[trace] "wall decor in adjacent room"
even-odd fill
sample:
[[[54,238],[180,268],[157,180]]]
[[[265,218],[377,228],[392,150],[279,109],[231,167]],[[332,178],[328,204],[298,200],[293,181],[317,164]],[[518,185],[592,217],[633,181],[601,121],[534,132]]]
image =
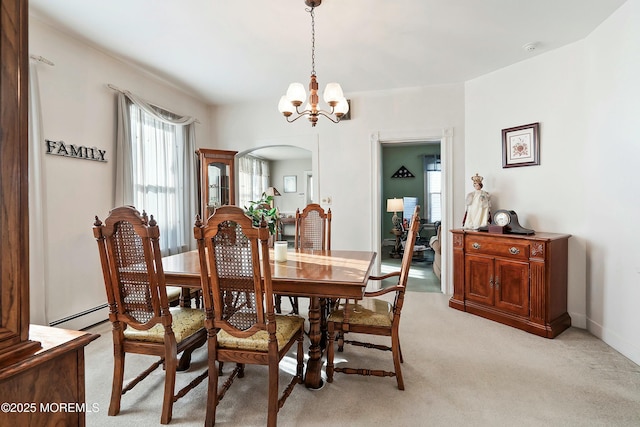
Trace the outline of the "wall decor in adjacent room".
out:
[[[284,176],[283,180],[283,184],[284,192],[287,193],[292,193],[297,191],[297,176],[295,175],[292,175],[288,176]]]
[[[413,178],[416,176],[412,173],[403,165],[390,177],[393,178]]]

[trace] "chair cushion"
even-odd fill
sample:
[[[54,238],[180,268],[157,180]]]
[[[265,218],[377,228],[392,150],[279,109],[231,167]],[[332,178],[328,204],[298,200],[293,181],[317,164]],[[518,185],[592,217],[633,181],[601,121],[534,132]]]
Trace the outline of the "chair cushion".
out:
[[[166,292],[168,301],[170,302],[180,298],[182,290],[182,288],[181,287],[173,286],[166,286]]]
[[[172,307],[170,310],[172,317],[172,329],[178,343],[192,335],[204,327],[205,314],[202,310],[189,308],[177,307]],[[125,339],[139,341],[164,343],[164,325],[158,324],[148,330],[138,330],[129,326],[124,331],[124,335]]]
[[[220,348],[263,351],[268,351],[268,332],[264,330],[260,331],[249,337],[245,338],[239,338],[231,335],[223,330],[220,330],[217,335],[217,341]],[[278,343],[278,350],[282,350],[284,347],[304,324],[304,319],[298,316],[276,315],[276,336]]]
[[[349,304],[349,324],[355,324],[373,326],[391,327],[393,318],[393,307],[391,303],[377,298],[365,298],[364,300]],[[340,305],[337,309],[332,312],[327,319],[329,322],[344,323],[344,305]]]

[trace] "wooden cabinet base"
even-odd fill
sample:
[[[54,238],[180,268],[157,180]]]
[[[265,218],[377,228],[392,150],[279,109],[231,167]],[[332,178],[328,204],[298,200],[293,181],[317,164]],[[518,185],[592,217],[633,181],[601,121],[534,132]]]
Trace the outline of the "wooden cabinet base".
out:
[[[543,324],[533,322],[527,318],[519,316],[513,316],[506,313],[483,306],[478,304],[470,303],[460,306],[450,301],[450,307],[471,313],[497,322],[520,329],[533,334],[548,338],[554,338],[571,326],[571,320],[569,315],[565,313],[551,322]]]
[[[539,233],[529,236],[485,233],[463,230],[453,230],[453,244],[454,292],[449,302],[449,307],[467,312],[547,338],[554,338],[571,326],[571,319],[567,312],[567,271],[569,234]]]
[[[34,325],[30,325],[30,339],[42,342],[42,348],[28,356],[17,357],[0,368],[0,402],[3,406],[0,416],[0,426],[27,426],[31,427],[46,426],[85,426],[85,413],[94,409],[90,404],[85,403],[85,386],[84,347],[99,335]]]

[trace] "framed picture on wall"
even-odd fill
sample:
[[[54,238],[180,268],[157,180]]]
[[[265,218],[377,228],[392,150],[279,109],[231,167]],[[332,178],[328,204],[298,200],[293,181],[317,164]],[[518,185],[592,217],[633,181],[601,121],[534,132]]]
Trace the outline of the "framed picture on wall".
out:
[[[539,148],[539,122],[502,130],[503,154],[503,168],[537,165],[540,165]]]
[[[292,193],[297,191],[297,176],[293,175],[289,175],[291,176],[284,176],[284,180],[283,185],[285,194],[286,193]]]

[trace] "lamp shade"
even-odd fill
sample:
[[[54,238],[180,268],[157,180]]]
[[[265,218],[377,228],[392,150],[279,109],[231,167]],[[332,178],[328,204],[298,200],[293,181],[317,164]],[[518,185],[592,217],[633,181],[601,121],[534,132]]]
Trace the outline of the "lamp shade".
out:
[[[334,108],[334,111],[337,116],[341,116],[346,114],[349,110],[349,106],[348,102],[345,97],[342,97],[338,103]]]
[[[268,196],[281,196],[280,192],[274,187],[269,187],[265,190],[265,194]]]
[[[404,210],[403,201],[403,199],[394,198],[392,199],[387,199],[387,212],[400,212]]]
[[[301,83],[291,83],[287,91],[286,96],[289,101],[294,104],[301,105],[305,101],[306,97],[306,93],[304,87]]]
[[[328,83],[324,91],[323,97],[325,102],[330,105],[333,103],[333,106],[340,101],[340,99],[344,97],[343,92],[341,87],[338,83],[332,82],[333,83]]]
[[[282,113],[286,115],[290,115],[294,113],[295,112],[295,108],[294,106],[289,100],[286,96],[282,96],[279,102],[278,106],[278,110]]]

